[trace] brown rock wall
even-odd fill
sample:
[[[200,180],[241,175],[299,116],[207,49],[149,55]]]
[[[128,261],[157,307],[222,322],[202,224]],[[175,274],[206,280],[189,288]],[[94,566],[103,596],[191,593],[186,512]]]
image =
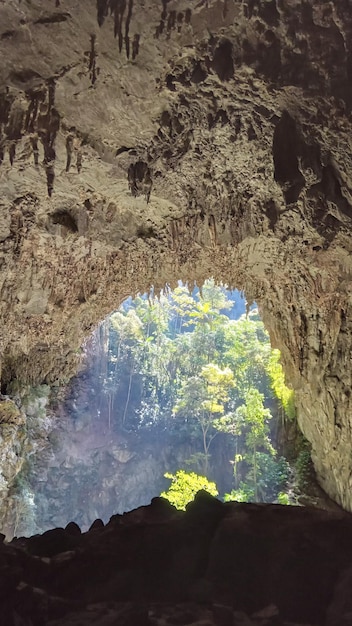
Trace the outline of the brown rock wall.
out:
[[[78,348],[93,326],[126,297],[153,284],[158,288],[181,279],[200,282],[209,275],[244,290],[259,304],[274,345],[281,349],[287,374],[296,391],[300,426],[313,445],[313,456],[320,481],[328,493],[350,510],[351,378],[351,227],[352,213],[351,152],[351,15],[348,1],[325,2],[237,0],[181,1],[83,2],[37,0],[31,3],[8,3],[0,5],[0,183],[1,187],[0,250],[0,348],[3,386],[15,378],[25,382],[52,382],[70,377],[76,368]]]

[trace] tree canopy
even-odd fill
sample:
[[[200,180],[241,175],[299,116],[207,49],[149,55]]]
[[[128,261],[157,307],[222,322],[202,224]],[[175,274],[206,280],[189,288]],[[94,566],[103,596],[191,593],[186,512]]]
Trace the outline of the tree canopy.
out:
[[[199,449],[193,456],[193,470],[201,472],[209,480],[213,442],[220,432],[230,439],[233,451],[231,461],[234,468],[234,497],[262,500],[273,497],[273,491],[281,491],[285,473],[282,461],[278,459],[272,441],[272,411],[282,411],[289,419],[294,416],[294,393],[286,386],[279,351],[271,349],[269,337],[255,309],[235,320],[230,317],[234,302],[233,295],[212,279],[205,282],[201,290],[190,291],[187,285],[180,285],[173,291],[168,290],[157,297],[153,294],[131,300],[110,317],[107,346],[107,366],[103,374],[105,392],[108,399],[112,427],[132,432],[155,429],[172,433],[175,438],[189,437]],[[262,477],[267,471],[272,475],[271,487]],[[272,485],[276,480],[278,488],[273,490]],[[275,471],[281,462],[281,470]]]
[[[193,472],[186,472],[183,470],[178,470],[175,474],[165,473],[165,477],[171,480],[171,484],[168,490],[159,494],[164,498],[168,500],[172,505],[181,510],[185,510],[187,504],[193,500],[198,491],[203,490],[214,496],[218,496],[218,491],[215,483],[210,481],[204,476],[199,475]]]

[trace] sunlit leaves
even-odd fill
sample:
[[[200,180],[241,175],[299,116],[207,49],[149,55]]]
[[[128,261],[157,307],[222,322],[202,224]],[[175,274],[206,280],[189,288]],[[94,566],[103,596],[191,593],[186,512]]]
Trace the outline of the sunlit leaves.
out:
[[[245,398],[245,403],[238,408],[237,414],[242,417],[247,427],[246,440],[247,446],[250,451],[254,451],[260,446],[266,449],[271,453],[274,454],[275,452],[270,440],[268,423],[272,416],[272,415],[269,409],[264,407],[264,395],[254,388],[250,388],[247,392]]]
[[[230,368],[221,369],[217,364],[210,363],[202,367],[199,374],[183,381],[173,410],[174,414],[198,421],[202,428],[203,434],[208,435],[213,425],[214,418],[225,413],[226,404],[229,400],[230,390],[235,387],[234,374]],[[207,448],[207,440],[205,441],[205,448]],[[203,450],[207,453],[207,449]]]
[[[224,494],[224,502],[236,501],[237,502],[249,502],[254,500],[254,490],[244,483],[241,483],[241,485],[238,489],[234,489],[229,493]]]
[[[262,322],[254,319],[243,316],[238,320],[229,320],[227,324],[223,324],[218,330],[216,340],[216,344],[222,352],[222,362],[231,368],[235,373],[238,392],[243,398],[246,391],[249,387],[254,385],[261,391],[265,391],[267,376],[266,370],[270,356],[270,341]]]
[[[110,318],[112,326],[119,334],[123,340],[128,340],[135,341],[142,340],[144,336],[143,333],[143,325],[142,321],[134,309],[131,309],[125,314],[119,311],[115,312]]]
[[[186,472],[183,470],[178,470],[175,474],[167,473],[164,474],[165,477],[171,480],[171,484],[168,490],[159,494],[164,498],[168,500],[172,505],[181,510],[185,510],[187,504],[193,500],[197,492],[203,489],[215,497],[219,494],[215,483],[210,481],[204,476],[199,475],[193,472]]]
[[[295,410],[294,391],[286,386],[284,372],[280,360],[280,351],[276,349],[272,349],[268,365],[268,371],[270,378],[273,391],[281,403],[287,417],[291,419],[295,419]]]
[[[274,406],[272,390],[289,416],[294,414],[293,393],[286,385],[279,359],[279,352],[271,350],[269,338],[256,309],[236,320],[231,320],[223,313],[234,305],[224,287],[216,285],[212,279],[204,283],[201,291],[190,292],[188,286],[182,285],[157,297],[138,297],[112,317],[117,356],[112,354],[111,362],[119,376],[121,391],[128,381],[131,393],[126,399],[122,422],[124,428],[135,430],[142,428],[163,428],[177,440],[192,440],[192,467],[209,476],[209,459],[214,448],[213,441],[219,432],[226,433],[233,449],[232,461],[234,472],[234,482],[237,498],[265,499],[270,490],[263,477],[265,466],[274,478],[277,461],[270,437],[269,423],[272,416],[267,405]],[[139,406],[135,399],[139,393]]]

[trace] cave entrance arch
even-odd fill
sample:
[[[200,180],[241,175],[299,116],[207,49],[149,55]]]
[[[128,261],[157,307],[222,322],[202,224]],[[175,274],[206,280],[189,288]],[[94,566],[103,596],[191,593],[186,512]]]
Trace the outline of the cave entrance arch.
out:
[[[3,68],[3,128],[12,166],[9,185],[5,184],[1,241],[5,248],[1,258],[2,284],[0,343],[2,390],[13,380],[51,383],[74,374],[77,349],[92,327],[112,309],[113,301],[152,284],[172,283],[177,277],[201,279],[211,274],[250,293],[259,304],[274,345],[280,347],[287,376],[295,388],[300,425],[313,446],[313,456],[322,486],[347,509],[352,510],[350,435],[351,393],[351,192],[349,184],[350,156],[350,58],[338,34],[334,10],[321,17],[317,11],[294,11],[295,28],[290,27],[290,9],[279,14],[271,9],[244,10],[245,3],[233,2],[214,20],[213,7],[200,6],[176,17],[173,10],[160,12],[160,5],[140,24],[139,12],[134,9],[131,30],[137,35],[130,52],[128,36],[119,48],[131,59],[116,66],[117,52],[111,18],[100,8],[97,15],[95,3],[72,10],[72,15],[56,17],[72,64],[68,73],[66,55],[48,59],[45,81],[34,69],[42,66],[40,45],[25,56],[30,65],[17,72],[17,40],[9,29],[4,39],[10,61]],[[152,196],[148,207],[127,195],[126,177],[130,164],[150,157],[155,167]],[[28,161],[38,162],[37,139],[31,135],[39,119],[49,151],[44,160],[50,200],[44,200],[41,167],[35,174]],[[76,180],[59,175],[60,161],[70,171],[70,150],[78,139]],[[48,33],[51,21],[45,16],[33,20],[31,5],[23,8],[29,27]],[[91,38],[91,79],[95,87],[86,91],[87,69],[83,53]],[[84,47],[72,45],[71,17],[86,41]],[[141,103],[139,91],[126,94],[126,85],[140,84],[145,102],[141,135]],[[76,103],[76,82],[86,93],[84,117]],[[340,6],[338,20],[346,33],[349,29],[349,14]],[[79,157],[82,138],[88,143],[84,168]],[[5,22],[15,20],[16,9],[5,9]],[[327,44],[321,52],[321,22],[323,18]],[[25,141],[31,140],[33,150],[20,154]],[[301,33],[298,67],[295,32]],[[113,175],[103,160],[114,163]],[[56,158],[55,190],[52,185]],[[98,185],[90,185],[97,173]]]
[[[289,468],[281,453],[274,455],[273,446],[277,448],[277,427],[283,408],[272,393],[270,341],[259,316],[256,304],[249,305],[240,292],[228,290],[208,279],[199,290],[180,283],[175,290],[166,289],[156,297],[154,292],[126,300],[119,309],[101,322],[85,344],[84,355],[79,372],[66,387],[51,391],[45,422],[45,402],[48,398],[48,386],[34,388],[24,402],[28,415],[37,414],[38,421],[29,420],[30,435],[38,449],[19,475],[16,497],[23,500],[22,511],[17,515],[15,533],[30,534],[74,521],[85,531],[98,516],[106,522],[112,514],[124,512],[144,505],[168,487],[163,474],[181,470],[203,476],[214,482],[221,498],[227,493],[233,498],[273,502],[287,487]],[[262,434],[257,434],[255,447],[247,442],[257,426],[245,412],[249,405],[250,392],[255,392],[263,413]],[[41,417],[49,442],[39,442],[45,435],[40,426]]]
[[[249,232],[238,233],[231,216],[196,215],[191,218],[170,218],[170,203],[161,206],[168,218],[152,231],[138,228],[138,235],[130,243],[112,247],[96,244],[95,250],[87,240],[80,240],[85,252],[68,270],[67,259],[71,257],[73,243],[79,241],[73,233],[59,250],[51,239],[45,241],[46,253],[55,257],[55,274],[47,270],[45,286],[38,286],[25,305],[25,319],[12,311],[2,329],[3,344],[2,373],[3,390],[15,378],[23,383],[52,383],[73,377],[77,366],[77,353],[82,342],[94,325],[113,309],[116,301],[121,301],[131,293],[144,292],[146,285],[154,284],[157,291],[167,283],[174,287],[178,278],[190,278],[200,285],[206,276],[213,275],[216,281],[238,286],[245,291],[248,299],[258,302],[264,323],[270,334],[272,345],[280,349],[286,374],[295,391],[301,429],[313,446],[313,458],[320,482],[327,492],[348,509],[349,495],[342,485],[348,483],[349,468],[341,461],[348,441],[340,436],[345,406],[333,401],[337,393],[331,374],[338,366],[339,355],[349,349],[340,331],[348,327],[347,307],[341,300],[336,307],[337,279],[331,280],[324,264],[319,268],[307,263],[317,255],[327,263],[334,252],[329,250],[299,251],[294,240],[284,243],[268,231],[255,237]],[[24,343],[20,329],[24,325],[27,330]],[[51,284],[51,295],[48,299],[47,284]],[[345,404],[350,400],[346,390]]]

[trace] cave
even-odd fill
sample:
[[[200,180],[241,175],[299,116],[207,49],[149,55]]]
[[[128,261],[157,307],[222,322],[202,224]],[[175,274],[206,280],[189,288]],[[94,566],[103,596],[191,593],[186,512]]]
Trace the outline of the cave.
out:
[[[19,472],[26,446],[26,417],[15,403],[16,390],[42,384],[53,387],[67,383],[77,371],[80,347],[95,326],[129,295],[174,284],[179,280],[202,283],[208,276],[244,291],[249,301],[256,301],[274,347],[280,348],[285,375],[294,389],[299,427],[311,445],[313,462],[320,486],[341,508],[341,513],[292,512],[297,542],[275,544],[273,532],[268,543],[276,556],[269,575],[255,574],[255,553],[248,560],[252,568],[245,584],[223,553],[231,526],[243,529],[243,546],[249,544],[244,518],[251,522],[263,569],[269,549],[260,542],[259,519],[290,529],[289,513],[273,508],[227,506],[202,498],[181,518],[158,502],[125,520],[160,533],[160,545],[167,545],[167,528],[191,527],[205,510],[210,520],[198,538],[196,564],[187,564],[184,586],[176,584],[182,570],[182,557],[173,555],[174,568],[155,592],[168,563],[154,544],[148,544],[161,570],[150,570],[137,551],[138,573],[124,573],[91,598],[98,603],[112,598],[114,583],[119,590],[120,624],[157,624],[164,619],[156,606],[146,610],[145,603],[191,602],[199,608],[180,609],[179,624],[200,620],[218,624],[311,623],[331,626],[350,623],[350,607],[346,594],[349,582],[352,501],[351,368],[352,332],[351,287],[351,50],[352,20],[350,2],[202,0],[56,1],[0,3],[0,207],[0,284],[1,472],[1,515],[6,510],[8,490]],[[79,537],[77,528],[57,532],[55,540],[32,538],[30,545],[2,546],[5,570],[12,558],[18,561],[0,590],[7,624],[24,624],[73,623],[75,610],[84,622],[91,586],[82,590],[78,609],[68,591],[75,569],[66,553],[80,554],[79,541],[94,551],[100,535],[106,539],[120,523],[118,519],[110,526]],[[66,570],[59,584],[45,587],[45,567]],[[228,572],[238,589],[238,601],[221,582],[221,567]],[[303,545],[312,547],[315,566],[303,571]],[[320,589],[314,602],[299,584],[302,575],[308,589]],[[141,593],[143,571],[151,573],[145,594]],[[246,554],[239,549],[232,554],[244,568]],[[103,573],[91,584],[103,588]],[[130,607],[140,595],[144,607]],[[94,610],[90,619],[104,621]],[[205,552],[213,558],[207,570]],[[137,579],[135,596],[130,576]],[[203,603],[213,597],[213,609]],[[130,178],[139,162],[138,177]],[[279,580],[286,562],[288,573]],[[39,558],[53,559],[46,566]]]
[[[27,444],[23,464],[7,496],[7,513],[3,515],[1,530],[9,542],[15,536],[27,537],[75,522],[85,533],[99,517],[106,525],[111,517],[146,505],[161,494],[182,511],[200,487],[216,492],[220,500],[300,505],[309,503],[332,509],[333,503],[323,497],[314,480],[307,442],[300,436],[295,417],[294,394],[285,383],[278,350],[273,350],[255,304],[250,305],[238,290],[230,291],[208,278],[201,287],[179,284],[175,291],[168,288],[156,295],[153,291],[127,300],[96,327],[83,346],[77,374],[67,384],[60,386],[39,385],[13,391],[13,397],[26,416]],[[181,496],[180,479],[188,482],[188,491]],[[8,418],[7,424],[15,428],[17,422]]]

